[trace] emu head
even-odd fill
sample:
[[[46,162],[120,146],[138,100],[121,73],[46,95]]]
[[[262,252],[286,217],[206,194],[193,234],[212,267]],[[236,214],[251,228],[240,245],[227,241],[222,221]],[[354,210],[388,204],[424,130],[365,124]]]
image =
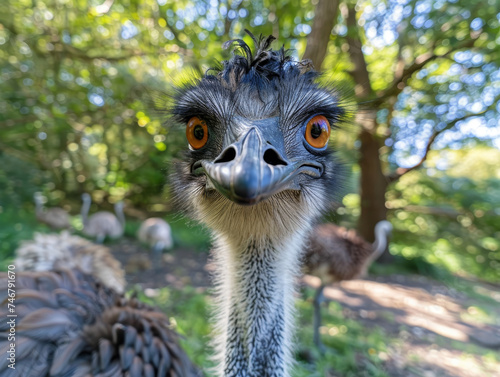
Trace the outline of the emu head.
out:
[[[173,111],[175,119],[185,127],[189,146],[187,161],[178,163],[176,171],[173,175],[177,197],[187,204],[197,217],[216,230],[248,233],[249,225],[253,232],[272,233],[275,226],[294,230],[305,221],[309,222],[326,208],[337,190],[339,169],[328,143],[330,132],[342,119],[345,113],[335,89],[320,86],[317,82],[318,75],[307,61],[294,61],[283,48],[276,50],[269,49],[274,36],[256,38],[247,31],[257,45],[255,55],[243,40],[233,40],[223,44],[226,49],[236,42],[240,54],[235,53],[229,61],[224,61],[221,68],[209,70],[205,76],[178,90]]]

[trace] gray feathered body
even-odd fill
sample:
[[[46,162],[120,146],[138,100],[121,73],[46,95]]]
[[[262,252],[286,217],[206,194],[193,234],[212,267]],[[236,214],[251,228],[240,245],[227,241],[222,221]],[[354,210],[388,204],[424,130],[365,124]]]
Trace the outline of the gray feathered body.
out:
[[[137,235],[140,241],[146,243],[151,247],[157,250],[170,249],[173,245],[173,241],[172,237],[171,228],[169,224],[165,220],[156,217],[152,217],[145,220],[141,225],[138,231]]]
[[[33,240],[24,240],[15,252],[16,256],[14,264],[18,271],[49,271],[62,268],[69,269],[78,268],[83,272],[92,275],[97,281],[119,293],[124,293],[126,284],[123,270],[119,261],[115,259],[107,247],[93,243],[83,238],[62,231],[60,234],[51,234],[35,233]]]
[[[85,223],[84,228],[82,232],[86,235],[90,237],[103,237],[116,238],[120,237],[123,233],[123,226],[120,222],[116,215],[106,211],[101,211],[91,215]]]
[[[70,221],[70,217],[67,211],[59,207],[45,208],[43,206],[42,197],[41,193],[37,192],[34,196],[36,206],[35,211],[36,216],[37,220],[49,226],[50,228],[55,230],[68,229],[71,227]]]
[[[113,238],[118,238],[123,235],[125,228],[125,218],[123,212],[123,202],[115,203],[115,214],[105,211],[101,211],[89,216],[88,215],[91,203],[91,196],[85,192],[82,196],[83,202],[81,210],[82,221],[84,226],[82,232],[89,237],[95,237],[98,243],[102,243],[106,237]]]
[[[149,377],[186,376],[196,376],[200,375],[179,345],[177,336],[171,329],[166,316],[134,298],[128,299],[99,283],[91,276],[74,269],[42,272],[18,272],[16,276],[16,370],[7,368],[8,362],[4,356],[0,361],[0,368],[3,377],[63,377],[99,377],[103,376],[122,377],[145,376]],[[9,328],[5,320],[0,325],[0,351],[5,356],[10,342],[6,339]],[[6,308],[7,289],[0,293],[1,310],[0,314],[4,319],[8,313]],[[7,276],[4,272],[0,276],[1,287],[7,286]]]
[[[306,252],[304,257],[303,272],[319,277],[322,281],[324,285],[344,280],[348,280],[363,277],[367,274],[368,269],[373,262],[386,250],[390,236],[392,232],[392,226],[389,221],[383,220],[376,224],[375,231],[375,240],[373,244],[366,241],[354,230],[328,223],[322,224],[315,226],[309,236],[306,246]]]
[[[323,284],[328,284],[345,280],[349,280],[360,276],[364,270],[364,266],[374,251],[372,244],[368,243],[353,230],[329,223],[315,226],[309,237],[304,258],[303,269],[304,273],[313,275],[318,277],[322,280]]]
[[[37,220],[47,225],[51,228],[55,230],[65,229],[69,229],[71,226],[70,222],[70,218],[67,212],[61,208],[55,207],[35,212],[36,214]]]

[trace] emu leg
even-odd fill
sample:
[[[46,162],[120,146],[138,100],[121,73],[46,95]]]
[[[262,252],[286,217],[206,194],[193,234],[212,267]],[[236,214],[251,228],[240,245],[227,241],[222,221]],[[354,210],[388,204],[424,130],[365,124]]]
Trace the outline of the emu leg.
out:
[[[153,260],[155,264],[155,268],[158,269],[162,267],[163,261],[162,255],[163,253],[163,245],[161,242],[157,242],[153,247],[152,249],[153,253]]]
[[[96,238],[96,243],[99,244],[103,244],[105,237],[105,235],[103,234],[98,234]]]
[[[314,316],[313,321],[314,331],[313,340],[315,345],[317,346],[321,353],[324,353],[325,347],[321,341],[319,329],[321,325],[321,303],[325,301],[323,293],[324,286],[323,284],[318,287],[315,295],[313,303],[314,303]]]

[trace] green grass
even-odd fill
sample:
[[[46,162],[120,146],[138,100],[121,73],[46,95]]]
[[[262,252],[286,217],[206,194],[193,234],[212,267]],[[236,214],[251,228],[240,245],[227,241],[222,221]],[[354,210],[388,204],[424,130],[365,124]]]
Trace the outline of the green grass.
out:
[[[297,340],[299,341],[298,350],[305,349],[311,351],[313,362],[309,360],[299,360],[294,376],[299,377],[327,376],[332,374],[347,377],[362,377],[366,376],[381,377],[387,376],[382,367],[382,360],[380,355],[387,351],[386,346],[390,341],[382,329],[376,327],[368,330],[359,322],[345,317],[342,312],[342,307],[337,303],[331,302],[323,306],[322,315],[322,340],[327,349],[324,355],[320,354],[313,345],[313,329],[312,325],[313,311],[312,300],[315,292],[311,289],[305,289],[296,303],[298,313]]]

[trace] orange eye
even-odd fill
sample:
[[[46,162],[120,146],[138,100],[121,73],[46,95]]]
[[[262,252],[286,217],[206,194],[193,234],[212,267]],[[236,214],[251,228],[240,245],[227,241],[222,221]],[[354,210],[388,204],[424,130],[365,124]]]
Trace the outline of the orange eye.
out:
[[[202,120],[197,117],[193,117],[187,122],[186,132],[186,136],[189,143],[193,149],[199,149],[206,145],[208,138],[208,129],[205,121]]]
[[[307,124],[305,134],[305,139],[312,147],[317,148],[323,148],[327,143],[329,139],[330,133],[330,125],[328,121],[324,116],[319,115],[310,119]]]

